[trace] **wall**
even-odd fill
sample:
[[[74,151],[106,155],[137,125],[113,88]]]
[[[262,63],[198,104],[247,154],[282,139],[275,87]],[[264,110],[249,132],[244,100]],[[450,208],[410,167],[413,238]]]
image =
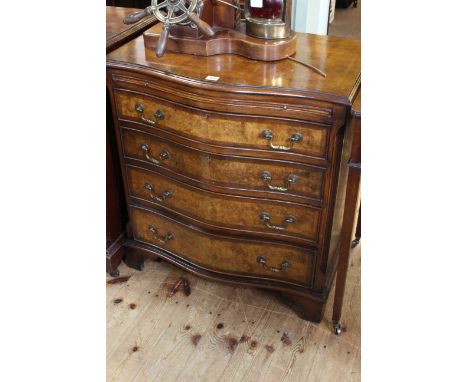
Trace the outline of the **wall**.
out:
[[[327,35],[330,0],[293,0],[292,9],[293,9],[292,22],[292,26],[295,31],[323,35]]]

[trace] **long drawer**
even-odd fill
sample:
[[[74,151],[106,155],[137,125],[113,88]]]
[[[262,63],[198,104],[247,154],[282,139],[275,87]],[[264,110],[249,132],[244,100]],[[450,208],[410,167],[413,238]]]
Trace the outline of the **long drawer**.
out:
[[[317,242],[321,209],[300,204],[247,197],[222,194],[207,191],[169,178],[155,172],[132,166],[127,166],[127,178],[130,196],[162,206],[178,213],[200,221],[206,224],[227,229],[271,235],[288,238],[294,237],[309,241],[315,244]]]
[[[240,190],[263,194],[267,197],[275,198],[279,195],[285,196],[288,200],[293,197],[321,200],[325,173],[325,169],[315,166],[293,163],[285,161],[248,158],[237,156],[228,156],[211,153],[176,143],[157,136],[144,133],[140,131],[123,127],[121,130],[125,157],[131,159],[142,161],[153,166],[170,172],[176,176],[181,176],[196,183],[203,183],[208,187],[217,187],[221,192],[234,193]]]
[[[160,248],[176,256],[205,269],[226,274],[285,281],[300,285],[311,285],[312,271],[316,258],[316,250],[303,247],[244,239],[237,239],[226,236],[209,234],[175,221],[161,214],[138,208],[130,207],[130,212],[135,240]]]
[[[223,113],[230,113],[248,116],[253,115],[301,120],[310,123],[331,125],[335,122],[342,123],[346,117],[341,105],[336,105],[327,101],[320,101],[309,95],[287,92],[282,95],[277,94],[274,88],[271,94],[259,94],[256,89],[247,87],[241,92],[219,91],[205,86],[201,87],[177,84],[159,78],[155,81],[146,76],[120,74],[112,73],[113,90],[153,97],[199,109]]]
[[[273,157],[278,154],[286,153],[325,159],[327,154],[327,143],[328,131],[327,126],[284,119],[234,115],[184,107],[176,103],[166,101],[146,95],[121,91],[116,91],[115,96],[119,118],[143,123],[149,126],[154,126],[185,137],[207,143],[215,144],[225,147],[234,147],[267,151]]]

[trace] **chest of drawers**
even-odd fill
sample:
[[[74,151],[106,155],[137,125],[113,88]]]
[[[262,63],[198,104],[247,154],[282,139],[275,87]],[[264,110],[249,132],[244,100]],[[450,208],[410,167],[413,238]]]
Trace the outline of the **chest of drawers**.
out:
[[[351,149],[351,129],[347,122],[351,104],[360,85],[360,42],[352,40],[298,34],[298,59],[319,67],[327,73],[327,79],[297,63],[288,60],[272,63],[258,62],[232,55],[205,57],[168,53],[162,59],[145,49],[142,38],[137,38],[107,56],[107,80],[112,102],[113,115],[129,216],[128,236],[125,243],[128,264],[139,265],[144,256],[157,256],[189,271],[210,279],[276,290],[290,297],[307,320],[320,321],[337,266],[348,171],[346,163]],[[215,82],[206,81],[207,76],[221,77]]]

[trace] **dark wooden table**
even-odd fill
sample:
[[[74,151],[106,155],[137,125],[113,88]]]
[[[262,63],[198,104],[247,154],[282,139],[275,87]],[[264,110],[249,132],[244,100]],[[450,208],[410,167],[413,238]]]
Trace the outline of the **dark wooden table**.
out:
[[[122,21],[124,17],[140,10],[139,9],[133,8],[127,8],[107,6],[106,9],[106,53],[111,52],[142,33],[147,29],[157,23],[155,16],[150,16],[137,23],[130,25],[125,25]]]
[[[336,334],[340,334],[342,330],[340,322],[347,276],[349,265],[349,259],[351,247],[355,246],[352,240],[353,234],[353,227],[359,203],[359,195],[361,171],[361,91],[360,87],[352,106],[349,120],[350,130],[352,135],[351,142],[351,151],[348,162],[348,173],[342,230],[336,280],[335,294],[333,310],[333,320],[334,330]],[[360,210],[356,232],[356,239],[358,234],[360,239]]]
[[[124,249],[122,245],[125,235],[125,228],[127,220],[127,213],[125,205],[124,195],[118,155],[116,147],[116,143],[108,92],[106,103],[107,110],[106,143],[106,271],[114,275],[118,274],[117,268],[123,257],[124,253]],[[125,25],[122,21],[125,16],[138,11],[138,9],[113,7],[109,6],[106,9],[106,53],[111,52],[137,36],[157,22],[154,17],[149,17],[136,24],[130,25]]]

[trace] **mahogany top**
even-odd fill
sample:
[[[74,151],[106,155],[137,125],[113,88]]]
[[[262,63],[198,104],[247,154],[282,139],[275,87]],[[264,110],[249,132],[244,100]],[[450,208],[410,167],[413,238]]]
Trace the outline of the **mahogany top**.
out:
[[[208,57],[166,52],[162,58],[158,58],[152,50],[145,49],[142,35],[107,55],[107,67],[142,70],[175,79],[204,86],[227,87],[237,91],[246,91],[246,87],[254,87],[254,91],[259,93],[280,92],[302,92],[306,96],[336,103],[350,105],[360,84],[360,66],[361,44],[359,40],[330,36],[321,36],[301,33],[297,33],[297,52],[294,58],[318,68],[327,74],[326,78],[307,67],[287,59],[273,62],[254,61],[241,56],[229,54]],[[216,83],[205,80],[207,76],[221,77]]]
[[[141,9],[106,6],[106,49],[107,53],[117,48],[132,38],[141,33],[149,27],[157,23],[157,19],[152,15],[132,25],[125,25],[122,20],[126,16],[136,12],[141,11]]]

